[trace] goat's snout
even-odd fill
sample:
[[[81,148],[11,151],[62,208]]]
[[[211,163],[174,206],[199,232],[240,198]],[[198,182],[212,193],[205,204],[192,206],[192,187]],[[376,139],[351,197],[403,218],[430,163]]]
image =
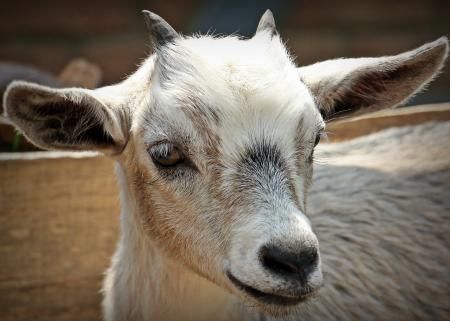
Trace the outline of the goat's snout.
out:
[[[270,272],[289,280],[299,280],[303,286],[306,284],[308,276],[317,269],[319,262],[319,257],[317,248],[313,246],[302,247],[297,249],[288,248],[271,244],[269,244],[262,247],[259,253],[260,261],[264,268]]]
[[[226,266],[226,276],[236,288],[258,302],[277,305],[297,305],[315,295],[323,283],[323,276],[321,266],[321,258],[318,240],[305,216],[300,211],[277,211],[273,218],[272,224],[264,225],[268,228],[254,228],[248,225],[238,225],[234,231],[239,241],[233,244],[230,249],[230,261]],[[267,219],[266,214],[263,219]]]

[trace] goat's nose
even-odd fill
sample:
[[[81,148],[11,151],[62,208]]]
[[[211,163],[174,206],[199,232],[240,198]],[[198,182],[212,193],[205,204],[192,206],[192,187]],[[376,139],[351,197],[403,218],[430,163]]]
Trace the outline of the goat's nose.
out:
[[[271,272],[287,278],[297,278],[303,283],[305,283],[309,274],[315,270],[318,264],[318,253],[315,247],[309,247],[303,248],[298,251],[286,250],[279,246],[271,245],[266,245],[261,248],[260,253],[260,258],[263,266]]]

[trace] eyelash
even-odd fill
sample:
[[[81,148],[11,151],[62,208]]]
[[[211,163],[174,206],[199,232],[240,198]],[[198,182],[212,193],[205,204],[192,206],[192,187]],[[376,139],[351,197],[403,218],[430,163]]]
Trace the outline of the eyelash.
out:
[[[326,137],[326,134],[323,128],[321,129],[320,129],[316,136],[316,141],[315,139],[314,147],[320,142],[321,138]]]
[[[195,173],[199,170],[187,155],[188,154],[176,144],[163,141],[150,146],[147,150],[152,161],[158,170],[158,173],[161,178],[165,180],[172,181],[176,180],[181,177],[195,177]],[[171,153],[177,153],[173,159]]]
[[[321,134],[318,134],[315,139],[314,146],[315,148],[317,146],[320,141],[321,137]]]
[[[165,168],[173,168],[183,163],[186,158],[184,153],[174,144],[165,142],[162,142],[155,145],[151,146],[148,150],[150,156],[152,160],[158,167]]]
[[[308,161],[311,163],[313,163],[314,157],[314,152],[315,148],[319,143],[322,137],[325,136],[324,131],[322,128],[317,134],[314,142],[313,147],[308,158]]]

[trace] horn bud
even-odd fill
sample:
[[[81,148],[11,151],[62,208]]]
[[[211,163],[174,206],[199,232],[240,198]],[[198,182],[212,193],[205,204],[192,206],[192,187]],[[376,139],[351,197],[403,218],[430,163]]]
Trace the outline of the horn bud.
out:
[[[263,15],[262,16],[257,27],[256,33],[258,33],[264,31],[268,31],[271,35],[272,36],[276,34],[277,32],[274,18],[272,13],[270,9],[267,9]]]
[[[168,43],[173,42],[179,37],[180,37],[178,33],[162,18],[158,15],[152,12],[145,10],[143,10],[144,17],[146,25],[150,32],[153,40],[157,46],[162,46]]]

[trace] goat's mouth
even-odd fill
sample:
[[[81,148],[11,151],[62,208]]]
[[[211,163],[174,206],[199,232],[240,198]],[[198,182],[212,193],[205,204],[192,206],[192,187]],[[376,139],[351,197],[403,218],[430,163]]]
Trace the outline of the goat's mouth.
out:
[[[288,296],[275,294],[271,293],[267,293],[250,286],[244,283],[235,277],[232,273],[228,271],[227,276],[233,284],[236,287],[240,290],[261,303],[282,306],[292,306],[297,305],[307,300],[314,295],[313,291],[308,293],[297,296]]]

